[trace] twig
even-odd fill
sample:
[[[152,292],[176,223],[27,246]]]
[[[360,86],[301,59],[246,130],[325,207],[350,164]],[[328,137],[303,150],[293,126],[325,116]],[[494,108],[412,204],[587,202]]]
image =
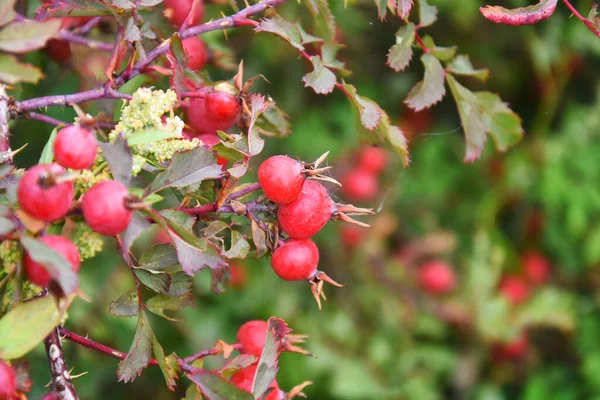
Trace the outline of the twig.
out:
[[[589,30],[593,32],[596,36],[600,37],[600,30],[590,21],[586,18],[581,15],[570,3],[569,0],[563,0],[563,3],[569,8],[571,12],[587,26]]]
[[[57,33],[56,38],[64,40],[70,42],[81,44],[89,48],[93,49],[97,49],[110,52],[113,48],[112,44],[102,42],[94,40],[79,36],[67,30],[62,30]]]
[[[70,375],[65,362],[60,338],[58,334],[59,328],[56,328],[45,338],[44,343],[51,371],[52,377],[51,385],[53,388],[53,392],[57,393],[62,400],[77,400],[78,398],[72,384]]]
[[[32,113],[29,113],[29,118],[35,120],[36,120],[57,126],[62,124],[66,125],[69,123],[48,116],[46,115],[34,112],[30,112]]]
[[[10,147],[8,119],[9,112],[8,109],[8,97],[5,91],[5,86],[0,84],[0,158],[9,162],[12,163],[12,156]]]
[[[87,33],[92,29],[101,21],[103,17],[101,16],[98,16],[94,17],[84,25],[74,30],[77,34],[82,35]]]

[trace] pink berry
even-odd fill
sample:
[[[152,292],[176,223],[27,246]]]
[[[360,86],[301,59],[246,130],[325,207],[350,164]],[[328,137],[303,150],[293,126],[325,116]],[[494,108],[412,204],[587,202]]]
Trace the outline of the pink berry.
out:
[[[387,164],[387,155],[384,149],[379,147],[371,146],[363,148],[359,154],[358,163],[361,168],[375,174],[382,172],[385,168]]]
[[[377,177],[374,173],[359,167],[348,172],[341,181],[342,185],[342,190],[349,199],[356,201],[366,201],[371,200],[376,197],[379,191],[379,185]]]
[[[304,184],[301,192],[295,200],[289,203],[280,205],[278,212],[278,220],[280,228],[291,237],[297,239],[308,238],[318,233],[331,218],[335,208],[335,204],[332,200],[327,190],[319,183],[308,179]]]
[[[544,283],[548,280],[550,273],[550,263],[546,257],[542,254],[538,252],[532,251],[527,253],[522,256],[522,262],[524,269],[524,273],[530,282],[536,285],[540,285]]]
[[[526,283],[522,278],[513,276],[509,276],[504,278],[501,283],[499,289],[502,295],[506,297],[511,304],[516,305],[523,303],[529,298],[529,289]]]
[[[164,0],[165,11],[165,15],[172,23],[178,27],[180,27],[186,19],[192,7],[194,0]],[[202,19],[204,10],[202,0],[188,23],[188,26],[196,26]]]
[[[319,250],[313,241],[309,239],[289,239],[282,245],[275,250],[272,255],[271,264],[275,272],[281,279],[289,281],[304,280],[308,280],[314,277],[317,270],[319,259]]]
[[[201,70],[205,65],[208,60],[208,56],[206,47],[204,43],[200,38],[196,36],[192,36],[182,41],[183,48],[188,58],[186,66],[193,70]]]
[[[72,182],[65,182],[44,187],[44,179],[51,175],[56,177],[64,173],[64,169],[59,164],[39,164],[29,169],[22,178],[18,186],[17,195],[20,206],[25,212],[36,219],[49,222],[60,218],[67,214],[74,197],[74,187]]]
[[[227,90],[211,89],[206,92],[204,97],[200,98],[192,98],[187,112],[187,124],[199,134],[216,134],[217,130],[226,131],[232,127],[238,122],[241,112],[241,103],[237,96],[234,95]]]
[[[128,226],[132,218],[132,211],[128,208],[126,203],[129,195],[127,188],[119,182],[112,180],[106,180],[96,184],[87,192],[83,198],[82,207],[85,220],[92,230],[98,233],[106,235],[116,235],[122,233]]]
[[[17,385],[17,378],[14,369],[3,361],[0,361],[0,400],[8,400],[12,399],[15,394]]]
[[[445,262],[440,260],[434,260],[422,265],[418,272],[418,277],[421,287],[427,292],[433,295],[442,295],[450,292],[456,287],[456,280],[455,273],[451,266]]]
[[[59,253],[72,265],[73,271],[78,272],[80,265],[80,256],[77,247],[69,240],[61,236],[53,235],[49,235],[40,237],[40,241]],[[43,265],[36,262],[26,253],[24,257],[24,265],[25,273],[29,281],[39,286],[44,287],[48,286],[52,278],[49,273]]]
[[[54,155],[57,163],[64,167],[79,170],[88,168],[94,163],[97,152],[97,143],[93,133],[89,130],[76,125],[70,125],[58,131],[54,145]]]
[[[302,190],[306,178],[303,172],[303,167],[301,163],[286,156],[278,155],[269,158],[260,165],[258,172],[258,179],[264,193],[271,201],[280,204],[284,204],[289,203],[296,199]]]
[[[230,382],[237,387],[247,392],[252,392],[252,387],[257,368],[257,363],[255,363],[238,371],[230,377]],[[279,388],[275,379],[269,386],[269,388],[275,388],[264,400],[280,400]]]
[[[242,345],[240,352],[243,354],[250,354],[259,357],[262,353],[265,343],[268,327],[267,322],[259,320],[255,320],[244,323],[239,329],[236,337],[237,343]]]

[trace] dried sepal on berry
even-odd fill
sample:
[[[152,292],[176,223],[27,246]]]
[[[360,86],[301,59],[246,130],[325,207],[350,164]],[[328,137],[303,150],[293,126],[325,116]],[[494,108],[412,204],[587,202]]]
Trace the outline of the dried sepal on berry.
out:
[[[372,225],[356,220],[350,216],[367,215],[376,215],[372,208],[364,208],[356,207],[350,204],[343,204],[341,205],[337,205],[337,209],[333,216],[333,219],[336,220],[347,222],[363,227],[370,228]]]
[[[345,284],[341,284],[335,281],[326,274],[317,270],[313,278],[309,280],[311,287],[312,294],[316,301],[318,305],[319,310],[322,310],[321,299],[322,297],[326,302],[327,300],[323,290],[324,282],[331,284],[336,287],[345,287]]]
[[[307,396],[301,391],[308,386],[313,384],[314,383],[310,381],[306,381],[296,386],[286,393],[285,398],[287,400],[294,399],[292,398],[299,397],[306,398]]]

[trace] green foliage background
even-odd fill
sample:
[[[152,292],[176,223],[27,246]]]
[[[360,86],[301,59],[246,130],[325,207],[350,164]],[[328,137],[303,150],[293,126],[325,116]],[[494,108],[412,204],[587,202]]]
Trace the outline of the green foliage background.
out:
[[[600,40],[561,7],[551,19],[533,27],[495,26],[479,15],[479,0],[430,0],[440,11],[440,21],[427,31],[443,46],[456,45],[478,66],[493,71],[485,89],[500,94],[524,120],[525,140],[505,154],[497,154],[490,142],[481,160],[463,165],[464,141],[455,105],[448,96],[426,116],[426,122],[410,141],[412,165],[404,171],[398,159],[386,170],[379,198],[369,205],[396,216],[397,224],[390,235],[373,234],[351,253],[342,246],[337,224],[331,224],[315,237],[321,251],[320,268],[349,287],[327,290],[329,301],[319,313],[306,284],[280,281],[270,269],[269,258],[246,261],[247,286],[218,296],[210,292],[207,271],[198,274],[195,281],[196,307],[175,315],[184,322],[170,322],[150,315],[152,326],[165,351],[186,355],[212,346],[218,338],[233,344],[237,328],[248,319],[283,317],[296,332],[310,335],[306,347],[318,358],[284,354],[278,381],[284,390],[307,380],[316,382],[305,390],[312,399],[562,399],[600,398],[600,322],[598,265],[600,261],[600,78]],[[294,134],[284,139],[269,139],[261,157],[282,153],[310,161],[329,150],[334,172],[342,170],[360,144],[350,106],[341,93],[320,97],[300,82],[308,67],[291,47],[274,36],[252,34],[248,28],[229,32],[226,43],[221,32],[210,33],[208,41],[224,41],[245,64],[247,77],[261,72],[273,84],[259,83],[257,91],[271,95],[290,115]],[[350,1],[347,7],[337,0],[331,2],[346,47],[341,54],[354,74],[348,80],[364,95],[378,102],[400,126],[409,126],[411,118],[401,103],[410,89],[422,77],[422,67],[416,63],[405,73],[396,73],[385,65],[385,57],[402,22],[393,17],[381,24],[372,2]],[[67,328],[119,349],[128,350],[137,320],[108,316],[108,304],[133,285],[129,271],[108,241],[105,252],[82,265],[81,286],[92,302],[77,300],[70,309]],[[459,272],[459,291],[444,303],[458,304],[476,316],[473,329],[452,326],[436,317],[437,301],[426,297],[413,284],[414,277],[395,256],[406,244],[442,230],[456,239],[456,249],[442,254]],[[65,353],[74,375],[88,372],[74,381],[81,399],[180,398],[188,382],[181,380],[177,394],[168,391],[158,368],[150,367],[132,384],[116,383],[117,361],[65,342]],[[531,248],[540,250],[552,260],[553,275],[550,284],[517,311],[496,302],[495,287],[500,271],[517,271],[519,253]],[[81,80],[38,52],[28,55],[26,60],[42,67],[48,78],[38,85],[22,86],[21,98],[78,91]],[[20,121],[13,126],[13,148],[30,143],[15,159],[21,168],[35,164],[52,128],[37,121]],[[529,326],[531,348],[525,360],[501,364],[490,357],[490,341],[512,338],[520,325]],[[30,398],[40,398],[50,377],[43,349],[40,345],[29,358],[35,384]],[[282,15],[295,20],[304,6],[292,2],[279,9]],[[535,213],[543,218],[541,233],[527,233],[527,223]],[[74,116],[71,110],[52,108],[47,114],[67,120]],[[576,1],[579,10],[589,9],[591,1]],[[151,240],[150,234],[138,243],[140,250]],[[214,79],[230,77],[212,70]],[[476,90],[481,84],[471,80],[468,87]],[[522,5],[526,2],[509,1],[507,6]]]

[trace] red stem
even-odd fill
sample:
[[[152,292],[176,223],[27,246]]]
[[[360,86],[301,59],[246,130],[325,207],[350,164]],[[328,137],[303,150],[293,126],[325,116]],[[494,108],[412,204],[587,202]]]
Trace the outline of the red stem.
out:
[[[577,18],[581,20],[588,28],[590,30],[597,36],[600,37],[600,32],[593,23],[586,18],[581,15],[570,3],[568,0],[563,0],[563,2]]]
[[[425,53],[427,53],[431,50],[423,43],[422,39],[418,33],[418,32],[415,31],[415,38],[417,42]]]

